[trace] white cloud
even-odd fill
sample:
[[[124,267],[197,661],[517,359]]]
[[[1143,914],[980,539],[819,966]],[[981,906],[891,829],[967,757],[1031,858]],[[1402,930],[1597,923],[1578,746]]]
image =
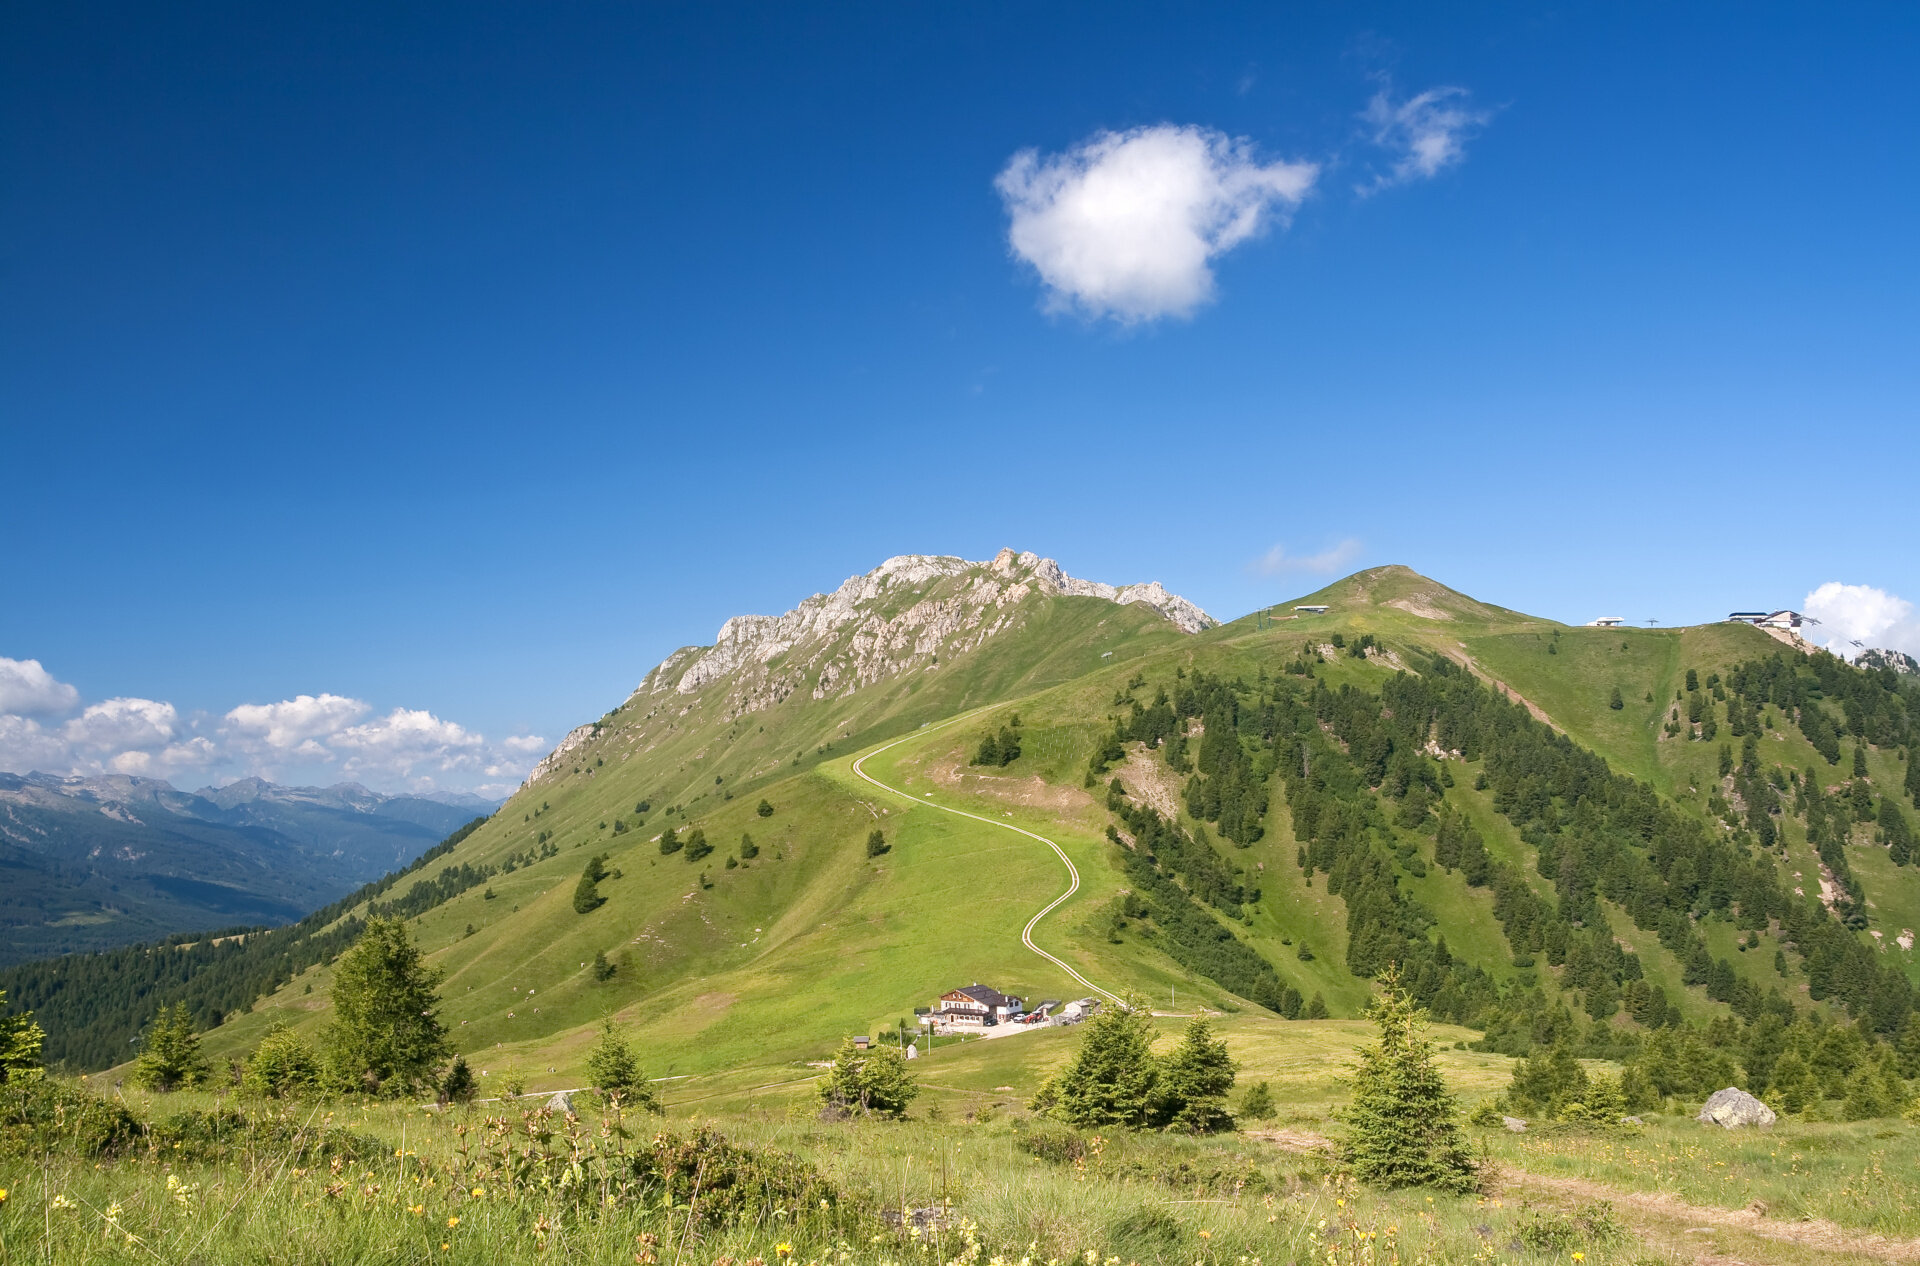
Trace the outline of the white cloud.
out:
[[[0,713],[21,716],[47,716],[67,713],[77,704],[79,696],[76,688],[53,678],[37,659],[17,660],[0,656]]]
[[[1100,132],[1064,154],[1043,156],[1031,148],[1015,154],[995,182],[1010,218],[1009,241],[1014,254],[1034,267],[1048,289],[1048,307],[1131,323],[1190,314],[1213,297],[1212,259],[1288,216],[1313,187],[1319,170],[1315,163],[1257,162],[1251,142],[1198,127],[1164,124],[1121,132]]]
[[[0,714],[0,769],[21,773],[39,770],[62,771],[69,765],[68,745],[59,735],[47,732],[35,721],[24,716]]]
[[[483,735],[423,710],[396,708],[383,717],[355,725],[374,710],[366,701],[327,693],[235,707],[217,720],[200,713],[184,719],[171,703],[143,698],[116,698],[93,704],[63,723],[48,725],[26,713],[26,708],[73,707],[78,695],[45,674],[36,661],[0,660],[9,711],[0,712],[0,770],[88,775],[111,772],[150,778],[256,775],[274,781],[309,781],[346,775],[382,789],[484,789],[487,795],[513,790],[549,745],[537,735],[515,735],[493,745]]]
[[[443,720],[426,711],[396,708],[389,715],[369,723],[344,729],[330,737],[330,747],[346,753],[344,771],[356,776],[370,773],[419,781],[419,771],[480,771],[490,760],[485,739],[454,722]]]
[[[165,747],[175,738],[178,714],[171,703],[141,698],[114,698],[88,707],[76,718],[67,722],[63,728],[64,737],[75,747],[100,751],[154,751]]]
[[[259,742],[270,748],[309,756],[318,755],[320,750],[312,740],[335,732],[370,712],[372,706],[358,699],[323,693],[317,696],[302,694],[292,699],[264,705],[239,705],[225,715],[225,730],[243,743]]]
[[[1807,594],[1802,613],[1821,622],[1814,628],[1805,630],[1809,639],[1823,644],[1836,653],[1850,659],[1866,648],[1885,648],[1920,655],[1920,621],[1915,621],[1913,603],[1876,587],[1829,581]]]
[[[1492,115],[1471,108],[1466,88],[1442,87],[1429,90],[1396,105],[1387,90],[1378,91],[1360,117],[1369,130],[1370,140],[1392,156],[1390,169],[1355,189],[1363,195],[1394,185],[1433,177],[1464,159],[1466,142]]]
[[[1275,576],[1298,572],[1330,574],[1348,565],[1359,556],[1363,548],[1362,543],[1354,538],[1347,538],[1315,554],[1301,556],[1289,554],[1282,544],[1276,544],[1251,564],[1251,569],[1260,575]]]

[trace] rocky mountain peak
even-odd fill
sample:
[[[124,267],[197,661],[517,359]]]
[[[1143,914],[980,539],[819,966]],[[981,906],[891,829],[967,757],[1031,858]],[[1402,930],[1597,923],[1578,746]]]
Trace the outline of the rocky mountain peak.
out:
[[[711,646],[681,648],[652,670],[636,689],[635,697],[667,700],[717,691],[721,715],[729,719],[771,707],[801,691],[818,700],[848,696],[877,682],[932,668],[977,648],[1025,619],[1030,600],[1059,597],[1089,598],[1150,609],[1181,632],[1196,633],[1219,623],[1200,608],[1155,582],[1118,586],[1071,577],[1052,559],[1004,548],[991,561],[972,561],[952,556],[900,555],[847,580],[830,593],[815,594],[781,615],[740,615],[723,622]],[[595,725],[574,730],[533,773],[536,782],[595,734]]]

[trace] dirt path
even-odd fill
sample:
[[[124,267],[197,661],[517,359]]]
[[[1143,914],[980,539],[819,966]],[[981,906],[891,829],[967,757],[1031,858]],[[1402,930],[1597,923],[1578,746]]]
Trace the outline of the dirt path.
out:
[[[1920,1240],[1898,1240],[1842,1227],[1828,1220],[1787,1221],[1766,1217],[1763,1205],[1741,1211],[1693,1204],[1666,1194],[1625,1190],[1582,1179],[1546,1176],[1501,1166],[1495,1184],[1499,1189],[1538,1192],[1578,1202],[1608,1201],[1621,1213],[1666,1222],[1670,1247],[1696,1253],[1696,1263],[1731,1263],[1741,1260],[1684,1240],[1684,1235],[1719,1229],[1825,1253],[1853,1254],[1887,1262],[1920,1262]],[[1328,1138],[1301,1129],[1247,1130],[1246,1137],[1267,1141],[1284,1150],[1305,1155],[1326,1155],[1332,1147]]]

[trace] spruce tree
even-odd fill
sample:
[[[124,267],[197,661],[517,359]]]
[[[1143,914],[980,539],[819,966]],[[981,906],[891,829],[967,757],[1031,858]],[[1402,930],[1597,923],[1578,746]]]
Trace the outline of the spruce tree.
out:
[[[396,1094],[434,1082],[433,1069],[450,1053],[447,1035],[436,1014],[441,973],[424,962],[402,919],[369,918],[358,942],[339,959],[331,992],[335,1017],[328,1028],[326,1061],[329,1078],[341,1090]]]
[[[890,846],[886,841],[883,831],[875,827],[869,834],[866,844],[866,857],[871,858],[879,857],[890,851]]]
[[[1360,1180],[1380,1187],[1430,1187],[1465,1193],[1475,1185],[1478,1169],[1461,1135],[1458,1106],[1436,1068],[1431,1042],[1424,1036],[1426,1017],[1402,987],[1396,968],[1389,967],[1367,1016],[1379,1026],[1379,1042],[1359,1049],[1351,1104],[1338,1114],[1347,1131],[1340,1145],[1341,1156]]]
[[[1159,1083],[1159,1116],[1167,1131],[1203,1135],[1234,1129],[1233,1117],[1226,1108],[1226,1098],[1234,1083],[1235,1069],[1224,1040],[1214,1039],[1209,1022],[1202,1016],[1191,1021],[1180,1044],[1161,1063]]]
[[[456,1056],[440,1084],[440,1097],[444,1103],[469,1104],[477,1092],[477,1083],[465,1056]]]
[[[577,913],[583,914],[588,913],[605,903],[605,898],[599,893],[598,883],[607,876],[604,853],[590,858],[580,878],[573,896],[573,906]]]
[[[1259,1121],[1270,1120],[1276,1115],[1277,1109],[1268,1082],[1262,1081],[1253,1085],[1244,1096],[1241,1105],[1240,1114],[1242,1118]]]
[[[1084,1035],[1072,1063],[1051,1084],[1054,1116],[1080,1128],[1141,1127],[1150,1124],[1155,1107],[1159,1069],[1150,1049],[1153,1034],[1150,1014],[1143,1000],[1131,998],[1121,1004],[1104,1007],[1086,1024]]]
[[[161,1007],[147,1031],[142,1051],[132,1069],[132,1081],[141,1088],[166,1092],[200,1084],[211,1072],[210,1066],[200,1049],[194,1026],[183,1002]]]

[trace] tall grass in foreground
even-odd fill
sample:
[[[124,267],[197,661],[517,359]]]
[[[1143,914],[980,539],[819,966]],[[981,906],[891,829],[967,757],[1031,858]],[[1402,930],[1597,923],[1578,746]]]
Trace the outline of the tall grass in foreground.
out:
[[[688,1165],[672,1183],[631,1182],[593,1157],[656,1147],[654,1119],[635,1123],[631,1143],[620,1142],[621,1121],[428,1112],[394,1106],[287,1112],[273,1128],[222,1130],[226,1116],[210,1107],[154,1126],[119,1160],[94,1162],[51,1155],[0,1157],[0,1263],[599,1263],[853,1266],[1178,1263],[1182,1266],[1259,1266],[1298,1262],[1447,1263],[1568,1260],[1573,1250],[1592,1263],[1639,1260],[1607,1219],[1550,1218],[1494,1199],[1357,1191],[1310,1159],[1291,1157],[1255,1140],[1084,1136],[1018,1121],[896,1123],[734,1118],[724,1127],[757,1158],[792,1152],[821,1186],[797,1185],[777,1161],[727,1162],[749,1190],[734,1193],[734,1217],[712,1216],[724,1174]],[[691,1123],[674,1122],[671,1137],[686,1141]],[[539,1145],[527,1129],[552,1133]]]

